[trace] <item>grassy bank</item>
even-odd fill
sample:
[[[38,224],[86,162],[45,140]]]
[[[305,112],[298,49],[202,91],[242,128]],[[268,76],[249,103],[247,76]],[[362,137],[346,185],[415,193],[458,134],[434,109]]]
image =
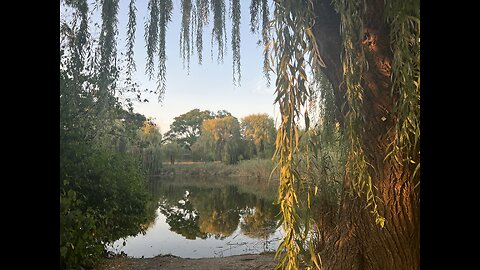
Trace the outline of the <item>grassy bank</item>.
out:
[[[159,176],[169,177],[182,176],[218,177],[241,177],[254,178],[260,180],[268,180],[274,167],[274,163],[269,159],[256,159],[254,160],[246,160],[234,165],[229,165],[219,162],[180,162],[173,165],[171,164],[163,164],[163,166]],[[278,169],[272,175],[272,179],[278,179]]]
[[[272,174],[271,179],[270,176],[275,163],[268,159],[259,159],[257,160],[250,160],[242,161],[235,165],[229,165],[219,162],[196,163],[188,162],[177,163],[173,165],[169,164],[164,164],[160,175],[157,175],[161,181],[176,185],[193,185],[201,187],[223,187],[227,184],[232,184],[237,186],[242,192],[246,192],[254,194],[260,197],[266,197],[274,199],[278,186],[279,179],[278,170]]]

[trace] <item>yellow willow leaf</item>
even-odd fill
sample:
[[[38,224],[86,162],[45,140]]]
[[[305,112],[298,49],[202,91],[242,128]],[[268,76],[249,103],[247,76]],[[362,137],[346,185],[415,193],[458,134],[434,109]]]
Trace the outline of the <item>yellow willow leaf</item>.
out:
[[[308,208],[310,208],[310,204],[311,206],[310,201],[310,192],[308,192],[307,195],[307,202]]]
[[[381,217],[377,217],[376,220],[376,224],[379,224],[381,228],[384,228],[385,220],[386,222],[385,218]]]

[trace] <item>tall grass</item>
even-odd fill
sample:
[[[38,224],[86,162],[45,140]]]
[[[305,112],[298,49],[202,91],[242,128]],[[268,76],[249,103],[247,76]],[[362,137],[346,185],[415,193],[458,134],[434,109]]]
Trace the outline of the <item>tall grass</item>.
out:
[[[237,172],[236,176],[249,177],[255,178],[262,181],[274,180],[278,180],[279,174],[277,169],[272,173],[275,165],[273,161],[269,159],[253,159],[251,160],[245,160],[240,162],[237,166]]]
[[[274,167],[274,163],[269,159],[254,159],[252,160],[244,160],[235,165],[231,165],[219,162],[193,163],[195,162],[183,163],[178,163],[173,165],[169,164],[164,164],[161,173],[162,176],[201,176],[206,177],[211,176],[234,177],[240,177],[253,178],[259,181],[267,181],[270,179],[278,179],[278,169],[272,175],[272,171]]]

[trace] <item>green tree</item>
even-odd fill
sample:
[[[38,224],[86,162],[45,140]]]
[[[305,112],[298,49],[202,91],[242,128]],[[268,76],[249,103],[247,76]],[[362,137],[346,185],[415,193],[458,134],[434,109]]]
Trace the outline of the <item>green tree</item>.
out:
[[[232,116],[231,113],[225,110],[218,110],[216,114],[215,115],[216,118],[222,118],[228,116]]]
[[[225,116],[223,117],[204,121],[202,127],[202,133],[201,137],[205,137],[204,141],[213,145],[214,155],[214,160],[220,160],[229,164],[233,164],[238,162],[240,138],[240,126],[237,118],[230,116]]]
[[[117,146],[117,150],[123,153],[127,152],[131,152],[134,146],[138,146],[139,142],[138,137],[138,130],[142,128],[144,124],[147,120],[145,116],[141,114],[131,112],[122,108],[120,108],[118,119],[114,119],[114,124],[118,126],[119,131],[114,138],[117,141],[113,141],[112,144]]]
[[[201,127],[204,120],[210,119],[214,118],[213,114],[207,110],[201,111],[198,109],[194,109],[179,116],[175,117],[173,122],[170,126],[170,130],[165,134],[166,140],[173,142],[175,142],[186,149],[191,150],[192,145],[196,142],[198,138],[201,134]]]
[[[60,119],[59,123],[60,143],[60,190],[59,194],[60,204],[60,265],[62,269],[82,269],[94,267],[104,253],[106,245],[120,238],[136,234],[143,231],[143,225],[152,219],[152,203],[145,187],[145,178],[138,160],[128,153],[128,142],[137,140],[128,121],[124,121],[126,116],[123,106],[114,94],[116,87],[114,83],[118,78],[118,70],[111,66],[109,52],[101,52],[101,61],[96,61],[92,45],[93,41],[89,39],[87,21],[88,6],[85,1],[71,1],[66,4],[74,5],[75,9],[70,21],[61,21],[60,37]],[[111,29],[102,30],[108,38]]]
[[[157,126],[153,121],[153,119],[149,118],[143,122],[141,127],[138,129],[137,134],[139,138],[141,146],[146,147],[152,144],[160,144],[162,140],[162,136]]]
[[[270,117],[266,114],[253,114],[245,117],[241,119],[242,133],[245,139],[250,141],[254,143],[255,147],[255,151],[258,157],[263,158],[269,158],[273,155],[273,151],[275,143],[276,130],[274,124],[273,118]]]
[[[194,161],[204,161],[202,162],[210,161],[214,161],[215,159],[215,142],[213,137],[205,135],[206,136],[200,136],[196,142],[192,147],[192,157]]]
[[[270,70],[275,71],[276,103],[280,106],[281,122],[277,133],[276,150],[280,172],[279,203],[281,207],[285,236],[279,250],[286,250],[281,261],[281,267],[297,270],[301,257],[309,264],[320,265],[316,255],[321,254],[324,269],[420,269],[419,243],[420,127],[420,2],[416,0],[366,1],[344,0],[275,0],[271,16],[268,0],[251,0],[250,5],[251,31],[261,31],[264,48],[264,70],[268,80]],[[304,250],[305,239],[309,239],[303,232],[304,225],[309,227],[310,218],[300,218],[298,208],[308,208],[313,187],[302,181],[305,177],[297,170],[299,163],[306,162],[299,151],[299,121],[303,118],[306,131],[310,128],[309,103],[317,91],[327,88],[326,84],[318,88],[308,88],[320,77],[325,77],[328,85],[332,87],[334,107],[330,107],[330,113],[334,113],[342,138],[346,146],[346,165],[340,205],[332,216],[334,227],[325,229],[330,239],[316,252]],[[195,43],[199,64],[202,60],[202,33],[211,16],[212,21],[212,38],[218,46],[218,60],[223,58],[226,41],[225,0],[194,1],[184,0],[182,6],[182,31],[180,37],[182,54],[188,64]],[[156,91],[161,99],[165,90],[166,57],[165,52],[165,33],[167,24],[171,19],[172,1],[149,0],[149,17],[146,24],[147,74],[153,76],[154,55],[158,55],[158,87]],[[102,9],[102,26],[99,46],[100,80],[99,90],[102,94],[115,79],[115,72],[106,73],[115,67],[115,47],[118,1],[110,0],[99,3]],[[240,81],[240,0],[231,0],[230,5],[233,81]],[[85,1],[64,1],[78,13],[78,31],[73,42],[77,49],[73,55],[81,55],[88,36],[88,6]],[[130,1],[127,45],[127,56],[132,54],[135,31],[135,0]],[[133,58],[127,58],[127,67],[134,67]],[[307,191],[306,201],[297,195]],[[191,33],[197,39],[190,41]]]
[[[138,151],[140,155],[143,168],[149,175],[153,175],[159,173],[160,169],[162,165],[162,148],[161,146],[162,136],[158,128],[151,118],[143,122],[143,126],[137,131],[138,141]]]
[[[165,157],[172,165],[175,164],[177,157],[180,155],[181,151],[181,146],[175,142],[168,142],[170,143],[163,144],[162,147],[164,154]]]

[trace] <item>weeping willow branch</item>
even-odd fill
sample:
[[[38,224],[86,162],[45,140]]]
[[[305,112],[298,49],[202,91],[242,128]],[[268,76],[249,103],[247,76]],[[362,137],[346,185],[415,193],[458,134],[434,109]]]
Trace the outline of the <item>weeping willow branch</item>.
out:
[[[167,24],[171,19],[173,5],[171,0],[150,0],[148,4],[149,17],[145,25],[145,37],[147,52],[146,74],[152,79],[154,71],[154,54],[158,52],[157,88],[155,92],[158,96],[158,100],[161,101],[163,97],[166,87],[166,61],[167,59],[165,51],[165,42]]]
[[[360,197],[366,193],[366,206],[370,208],[372,213],[375,217],[376,223],[383,227],[385,222],[385,218],[381,216],[377,209],[379,197],[375,195],[375,187],[372,182],[372,178],[370,174],[370,169],[374,169],[373,166],[366,161],[362,136],[365,124],[364,119],[363,103],[364,99],[364,90],[362,84],[362,75],[367,68],[367,61],[361,43],[361,36],[363,32],[363,12],[366,8],[366,3],[350,0],[338,0],[333,2],[336,10],[340,15],[341,24],[340,29],[343,45],[343,51],[341,56],[343,67],[344,84],[346,89],[346,102],[344,106],[349,108],[345,115],[345,129],[348,149],[347,160],[347,172],[352,182],[351,189]]]
[[[309,242],[311,218],[309,214],[311,190],[309,184],[305,182],[298,169],[300,152],[299,145],[300,135],[298,126],[299,120],[302,115],[301,109],[307,106],[311,92],[306,88],[307,78],[306,68],[316,69],[320,67],[319,62],[314,59],[320,58],[315,49],[314,39],[311,29],[314,24],[313,6],[311,1],[292,0],[288,1],[275,1],[274,21],[275,37],[272,41],[273,53],[276,61],[275,65],[277,78],[276,83],[276,97],[275,102],[280,106],[281,123],[277,133],[275,157],[278,157],[278,165],[280,169],[280,182],[278,200],[280,205],[285,235],[277,251],[277,255],[282,254],[277,268],[290,269],[299,269],[300,256],[301,254],[306,264],[320,268],[319,259],[310,242],[307,252],[305,244]],[[305,217],[301,218],[298,213],[298,206],[307,209]],[[308,110],[303,115],[307,131],[309,127]],[[298,195],[306,190],[307,202],[302,202]]]
[[[256,33],[257,32],[259,27],[258,20],[259,20],[260,8],[261,0],[251,0],[251,3],[249,7],[250,13],[250,30],[252,33]]]
[[[259,26],[260,16],[262,19],[262,26],[261,30],[262,39],[261,43],[263,44],[264,48],[263,57],[264,55],[263,64],[263,69],[264,75],[267,80],[267,86],[270,86],[270,72],[271,70],[270,65],[273,65],[273,63],[269,63],[269,57],[271,48],[269,43],[270,39],[269,34],[269,22],[270,24],[268,1],[266,0],[252,0],[250,7],[250,13],[251,17],[250,22],[250,32],[255,33],[259,30]]]
[[[99,90],[98,94],[100,102],[107,102],[107,96],[109,85],[114,92],[115,86],[115,81],[118,76],[118,71],[116,66],[117,54],[116,47],[117,25],[118,21],[117,19],[119,4],[119,0],[104,0],[103,2],[101,15],[102,25],[99,40],[100,59],[99,66]]]
[[[76,8],[81,19],[80,25],[76,37],[76,46],[80,60],[83,62],[84,58],[84,52],[83,48],[85,44],[86,44],[89,37],[88,28],[88,5],[86,0],[82,0],[77,2],[77,4]]]
[[[213,13],[213,21],[212,36],[211,43],[212,47],[211,54],[213,59],[213,49],[215,40],[218,46],[218,50],[217,61],[219,62],[223,62],[224,52],[224,40],[226,44],[225,18],[225,4],[224,0],[211,0],[211,9]]]
[[[390,41],[393,57],[391,72],[393,104],[393,110],[391,114],[395,122],[394,137],[385,154],[385,159],[390,158],[400,166],[416,164],[412,179],[420,167],[418,146],[420,138],[419,120],[420,78],[420,38],[419,1],[387,1],[385,8],[385,21],[390,24]],[[349,149],[347,164],[353,190],[359,196],[366,195],[366,203],[375,217],[376,223],[383,227],[386,219],[381,216],[377,209],[378,198],[375,194],[375,187],[372,183],[370,172],[374,167],[366,161],[362,136],[365,124],[363,107],[364,91],[362,84],[362,75],[368,68],[366,59],[361,42],[364,25],[364,12],[367,8],[367,2],[361,2],[350,0],[334,0],[335,7],[341,18],[341,33],[344,50],[342,56],[344,83],[346,90],[346,106],[349,110],[346,114],[346,132]]]
[[[412,1],[395,1],[389,2],[386,6],[386,20],[391,23],[391,41],[393,54],[392,69],[392,75],[393,81],[392,88],[392,92],[397,98],[394,109],[396,113],[396,129],[395,138],[391,143],[386,158],[391,158],[401,166],[407,166],[410,164],[415,164],[415,169],[412,177],[414,179],[420,167],[420,152],[419,148],[420,136],[420,24],[420,12],[419,8],[420,4],[418,0]]]
[[[150,81],[152,79],[154,70],[154,55],[159,47],[157,46],[158,40],[159,15],[159,10],[158,1],[160,0],[150,0],[148,4],[149,17],[145,24],[145,37],[147,58],[145,72],[149,77]]]
[[[160,16],[159,21],[159,31],[160,29],[159,37],[159,45],[158,58],[159,56],[158,63],[157,88],[156,92],[159,97],[159,101],[162,101],[166,88],[166,61],[167,59],[165,51],[166,50],[165,45],[166,41],[165,36],[166,38],[166,30],[168,22],[171,20],[172,11],[173,7],[172,0],[160,0],[159,3]]]
[[[264,47],[264,52],[263,71],[265,76],[267,80],[267,86],[270,86],[270,74],[269,61],[268,56],[270,52],[269,43],[268,29],[269,17],[269,10],[267,0],[262,0],[262,39]]]
[[[183,60],[183,68],[185,68],[185,61],[187,65],[187,72],[189,72],[190,66],[191,45],[190,42],[190,32],[192,12],[192,4],[191,0],[182,0],[181,4],[182,14],[182,18],[180,36],[180,53]]]
[[[240,40],[241,42],[240,33],[240,29],[241,9],[240,0],[231,0],[230,5],[232,24],[232,42],[231,40],[232,48],[232,53],[233,61],[232,65],[233,71],[233,84],[237,83],[240,85],[241,78],[241,74],[240,67],[241,69],[240,56]]]
[[[333,88],[331,84],[328,80],[325,75],[320,72],[315,72],[316,78],[317,83],[320,90],[320,100],[318,104],[318,107],[320,111],[321,118],[321,122],[323,138],[324,142],[334,142],[337,140],[334,136],[336,125],[335,112],[336,110],[334,93],[333,92]]]
[[[90,33],[88,31],[88,13],[89,9],[88,4],[86,0],[81,0],[77,1],[65,1],[66,5],[74,9],[72,27],[69,27],[68,24],[62,24],[61,29],[64,33],[69,33],[64,36],[68,37],[68,43],[71,48],[73,64],[74,67],[79,73],[84,66],[85,56],[85,49],[86,45],[89,41],[90,37]],[[80,24],[77,30],[76,23],[79,18]]]
[[[136,71],[136,67],[134,57],[134,52],[133,50],[135,41],[136,21],[136,12],[137,10],[135,4],[135,0],[131,0],[129,6],[128,20],[127,27],[127,40],[126,38],[127,44],[126,43],[127,50],[126,54],[127,60],[127,75],[131,80],[131,77],[134,71]]]
[[[208,24],[209,12],[209,7],[208,9],[209,4],[208,0],[197,0],[196,3],[196,45],[198,57],[198,64],[202,64],[203,42],[203,28]]]
[[[101,53],[100,58],[101,56],[100,63],[101,71],[107,72],[116,57],[116,42],[117,26],[118,4],[118,0],[104,0],[102,7],[102,12],[101,16],[102,20],[102,26],[99,40],[99,44]]]

